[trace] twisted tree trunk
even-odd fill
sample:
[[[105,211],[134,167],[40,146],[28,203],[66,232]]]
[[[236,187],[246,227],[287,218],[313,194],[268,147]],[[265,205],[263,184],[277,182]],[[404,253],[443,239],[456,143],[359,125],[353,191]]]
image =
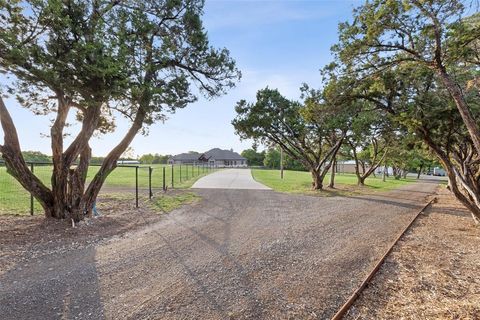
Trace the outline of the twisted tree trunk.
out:
[[[442,66],[437,70],[443,83],[446,87],[452,97],[463,120],[471,138],[477,152],[480,156],[480,129],[475,119],[472,114],[468,105],[465,99],[461,89],[455,81],[451,77],[446,71],[444,67]]]
[[[480,195],[479,191],[478,180],[476,181],[465,179],[459,171],[455,164],[451,161],[450,157],[438,146],[430,139],[428,132],[421,130],[417,130],[425,142],[437,156],[446,171],[449,183],[448,184],[448,188],[455,196],[470,212],[476,224],[480,224]]]
[[[372,139],[373,151],[374,152],[370,167],[366,170],[365,163],[358,158],[356,150],[354,145],[350,141],[349,143],[351,147],[355,163],[355,173],[357,177],[357,181],[358,185],[363,186],[365,185],[365,181],[378,167],[384,160],[386,156],[387,152],[386,148],[384,148],[384,154],[378,162],[377,160],[378,156],[381,151],[378,147],[378,142],[374,139]],[[360,173],[360,165],[362,169],[362,173]]]
[[[334,188],[335,184],[336,165],[337,161],[336,160],[336,156],[333,157],[333,158],[331,170],[331,173],[329,185],[328,187],[330,188]]]
[[[27,191],[29,191],[40,204],[48,217],[52,216],[53,198],[51,192],[29,169],[22,155],[16,128],[8,111],[1,96],[0,97],[0,122],[4,135],[4,144],[0,146],[0,151],[7,167],[7,172],[13,176]]]
[[[90,216],[97,197],[107,177],[117,166],[117,162],[121,155],[128,147],[136,135],[142,127],[146,114],[143,108],[139,108],[132,126],[124,137],[119,143],[107,156],[104,160],[100,168],[89,185],[83,197],[83,201],[86,212]]]

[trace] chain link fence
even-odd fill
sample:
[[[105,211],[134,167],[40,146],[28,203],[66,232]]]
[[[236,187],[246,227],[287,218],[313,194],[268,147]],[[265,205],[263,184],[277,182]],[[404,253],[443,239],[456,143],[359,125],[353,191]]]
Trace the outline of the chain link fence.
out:
[[[121,193],[134,195],[135,206],[139,207],[139,198],[146,196],[150,198],[156,193],[166,191],[170,188],[187,188],[191,186],[196,179],[217,169],[217,167],[206,164],[185,164],[165,165],[160,164],[156,165],[118,165],[116,169],[109,175],[104,184],[100,193],[100,198],[104,195]],[[0,161],[0,214],[43,214],[40,204],[23,188],[19,182],[8,173],[5,164]],[[51,163],[39,163],[29,162],[28,164],[31,171],[47,186],[51,186],[51,177],[53,166]],[[101,165],[90,165],[87,177],[87,184],[96,174]]]

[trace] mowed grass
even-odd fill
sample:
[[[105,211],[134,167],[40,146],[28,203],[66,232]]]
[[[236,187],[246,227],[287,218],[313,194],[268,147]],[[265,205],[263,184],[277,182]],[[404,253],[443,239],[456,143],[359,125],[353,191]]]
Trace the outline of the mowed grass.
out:
[[[163,168],[165,168],[165,184],[168,189],[172,189],[172,174],[173,176],[173,187],[176,189],[183,189],[191,187],[196,180],[212,172],[214,170],[204,166],[181,165],[170,165],[155,164],[151,165],[141,165],[138,169],[138,182],[140,195],[144,193],[148,195],[149,179],[149,166],[153,169],[151,180],[152,188],[154,191],[162,188],[164,179]],[[30,195],[11,175],[7,173],[5,166],[0,166],[0,214],[30,214]],[[136,170],[135,166],[123,166],[117,168],[108,176],[102,189],[102,193],[131,192],[134,196],[136,181]],[[48,165],[34,165],[34,174],[46,185],[50,188],[51,182],[52,166]],[[87,183],[91,180],[98,171],[99,166],[90,166],[87,176]],[[34,200],[34,213],[42,213],[41,206]]]
[[[170,212],[186,204],[190,204],[200,199],[199,196],[192,192],[181,192],[183,193],[171,194],[165,194],[159,197],[154,199],[153,204],[154,208],[166,213]]]
[[[331,193],[327,187],[331,175],[327,175],[324,180],[324,187],[326,191],[314,191],[311,189],[312,183],[312,178],[310,172],[284,170],[284,180],[280,179],[280,170],[253,169],[252,174],[255,180],[279,192],[317,194],[330,195],[334,195],[338,193]],[[387,191],[392,190],[413,182],[417,180],[410,178],[397,180],[393,178],[388,177],[384,183],[381,176],[376,177],[372,176],[366,179],[366,187],[357,187],[357,178],[355,174],[337,173],[335,177],[335,184],[339,191],[345,191],[351,193],[359,192],[368,190]]]

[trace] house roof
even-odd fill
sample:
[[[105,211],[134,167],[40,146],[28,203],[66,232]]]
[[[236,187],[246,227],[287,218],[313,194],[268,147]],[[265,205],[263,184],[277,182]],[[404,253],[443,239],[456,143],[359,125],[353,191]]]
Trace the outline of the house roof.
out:
[[[183,153],[173,156],[172,159],[176,161],[193,161],[198,160],[201,155],[200,153],[196,152],[192,152],[188,153]]]
[[[204,153],[205,158],[209,159],[222,160],[246,160],[246,158],[242,157],[242,156],[235,152],[230,150],[223,150],[218,148],[214,148]]]

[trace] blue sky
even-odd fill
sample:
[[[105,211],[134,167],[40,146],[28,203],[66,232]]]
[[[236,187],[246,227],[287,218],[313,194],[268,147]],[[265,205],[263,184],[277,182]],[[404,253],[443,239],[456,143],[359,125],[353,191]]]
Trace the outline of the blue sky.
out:
[[[174,154],[191,150],[204,151],[214,147],[233,149],[238,152],[251,147],[251,141],[241,141],[234,133],[231,121],[235,116],[234,106],[239,99],[253,101],[256,91],[267,86],[279,89],[281,93],[290,98],[298,98],[300,85],[305,82],[314,87],[320,86],[320,78],[319,69],[331,60],[329,48],[337,41],[337,24],[351,18],[353,8],[361,4],[360,0],[355,1],[339,0],[320,0],[300,1],[206,0],[204,23],[213,46],[229,48],[244,76],[238,85],[226,95],[211,101],[203,99],[174,114],[164,123],[157,123],[150,127],[148,136],[137,136],[132,144],[134,155],[149,153]],[[23,150],[38,150],[51,155],[49,139],[41,136],[49,132],[50,116],[34,116],[30,111],[23,109],[12,99],[7,99],[6,103],[16,124]],[[128,122],[119,117],[116,132],[93,139],[91,144],[95,156],[105,155],[120,139],[128,127]],[[3,141],[3,135],[0,131],[0,137]]]

